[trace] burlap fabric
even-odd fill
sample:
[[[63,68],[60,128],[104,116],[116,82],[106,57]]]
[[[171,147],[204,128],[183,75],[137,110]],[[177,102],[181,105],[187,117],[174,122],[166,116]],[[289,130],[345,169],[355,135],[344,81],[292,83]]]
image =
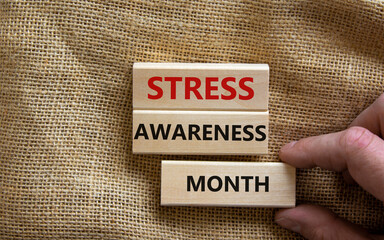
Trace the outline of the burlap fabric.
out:
[[[384,29],[384,2],[331,0],[311,1],[125,1],[68,1],[21,1],[1,0],[0,49],[0,239],[7,239],[250,239],[294,239],[300,237],[283,229],[272,222],[276,209],[262,208],[160,207],[160,159],[191,159],[219,161],[279,161],[278,152],[283,144],[303,137],[342,130],[383,91]],[[211,62],[266,63],[270,64],[270,154],[264,157],[244,156],[187,156],[133,155],[131,149],[132,97],[132,63],[139,62]],[[329,207],[340,215],[375,232],[380,232],[384,226],[383,205],[357,186],[346,185],[339,174],[319,169],[297,171],[297,203],[311,202]]]

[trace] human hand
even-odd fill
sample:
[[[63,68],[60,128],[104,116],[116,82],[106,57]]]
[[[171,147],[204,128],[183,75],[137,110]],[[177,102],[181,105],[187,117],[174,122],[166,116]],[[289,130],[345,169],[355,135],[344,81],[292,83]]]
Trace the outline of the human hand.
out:
[[[384,93],[375,102],[361,113],[351,124],[349,128],[341,132],[333,133],[302,139],[296,142],[292,142],[284,146],[280,152],[280,158],[285,162],[297,168],[312,168],[317,166],[325,169],[342,172],[344,177],[347,182],[356,182],[367,191],[380,200],[384,202],[384,142],[382,138],[384,135]],[[276,214],[275,221],[283,227],[299,233],[308,239],[384,239],[384,236],[372,235],[362,228],[339,217],[327,209],[318,206],[306,205],[301,205],[296,208],[281,210]]]

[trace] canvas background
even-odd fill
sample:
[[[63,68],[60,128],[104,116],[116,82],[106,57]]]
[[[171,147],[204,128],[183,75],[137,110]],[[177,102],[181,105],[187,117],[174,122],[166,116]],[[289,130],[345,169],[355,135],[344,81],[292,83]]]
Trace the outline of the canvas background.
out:
[[[329,0],[277,1],[100,1],[34,1],[1,0],[0,5],[1,17],[0,34],[0,239],[153,239],[294,239],[298,237],[273,223],[275,209],[256,208],[160,207],[160,161],[171,156],[149,155],[131,155],[132,92],[132,62],[207,62],[268,63],[270,67],[270,155],[262,157],[240,156],[176,156],[171,158],[179,159],[254,161],[278,161],[278,151],[283,144],[303,137],[342,130],[383,92],[384,32],[384,2]],[[329,207],[340,215],[375,232],[381,232],[384,227],[383,205],[360,188],[344,184],[340,174],[318,169],[297,171],[297,203],[311,202]]]

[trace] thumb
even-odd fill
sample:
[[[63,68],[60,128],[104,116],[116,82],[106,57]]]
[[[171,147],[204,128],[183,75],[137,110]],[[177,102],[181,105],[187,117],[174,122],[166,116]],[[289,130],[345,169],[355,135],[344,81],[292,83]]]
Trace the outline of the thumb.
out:
[[[298,233],[310,240],[325,239],[347,239],[351,240],[372,239],[376,239],[366,231],[358,226],[339,217],[328,209],[322,207],[309,205],[301,205],[292,209],[279,210],[276,215],[275,222],[283,227]]]

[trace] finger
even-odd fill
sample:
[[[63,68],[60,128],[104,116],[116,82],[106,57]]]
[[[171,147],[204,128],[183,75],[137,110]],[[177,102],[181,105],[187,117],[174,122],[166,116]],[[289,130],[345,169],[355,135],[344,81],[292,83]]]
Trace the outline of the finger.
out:
[[[365,128],[369,130],[373,133],[379,136],[383,137],[384,133],[384,94],[382,94],[375,102],[362,112],[359,115],[350,125],[350,127],[353,126],[360,126]]]
[[[329,210],[323,207],[308,205],[302,205],[292,209],[280,210],[275,217],[275,222],[283,227],[300,234],[306,238],[311,240],[322,239],[348,239],[352,240],[357,239],[372,239],[368,232],[360,227],[345,220],[339,217]]]
[[[384,185],[384,141],[380,138],[366,129],[359,127],[353,127],[341,132],[340,132],[302,139],[300,141],[291,143],[284,146],[280,151],[280,157],[283,161],[300,168],[311,168],[317,166],[327,169],[342,172],[348,170],[353,179],[365,189],[379,199],[384,201],[384,188],[380,187]]]

